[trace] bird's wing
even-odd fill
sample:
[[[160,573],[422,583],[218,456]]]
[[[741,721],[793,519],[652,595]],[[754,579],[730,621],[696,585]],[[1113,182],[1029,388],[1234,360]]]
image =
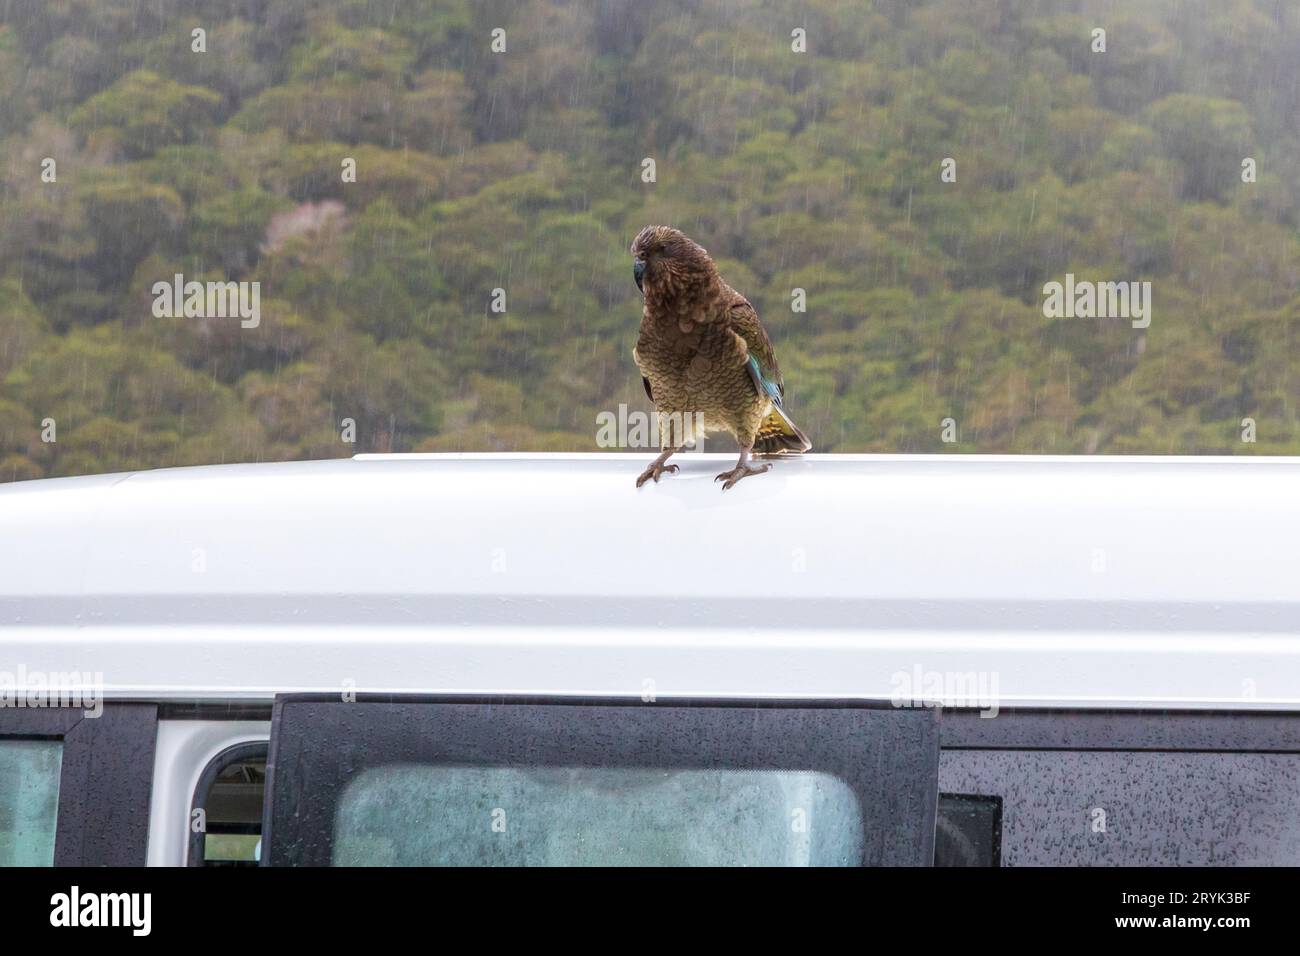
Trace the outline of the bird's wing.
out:
[[[737,299],[728,312],[731,329],[743,339],[748,351],[748,369],[758,391],[771,397],[774,403],[781,406],[784,394],[783,378],[770,340],[753,306],[737,293]]]
[[[643,372],[642,377],[643,387],[648,398],[653,402],[654,399],[649,378]],[[632,353],[634,362],[640,370],[641,368],[639,355],[635,346]]]

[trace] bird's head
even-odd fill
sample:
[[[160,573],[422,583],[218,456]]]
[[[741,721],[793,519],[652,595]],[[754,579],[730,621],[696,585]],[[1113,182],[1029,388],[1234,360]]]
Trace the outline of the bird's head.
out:
[[[698,275],[707,275],[713,272],[713,264],[706,250],[675,228],[659,225],[649,225],[640,231],[631,245],[634,279],[639,289],[644,292],[644,282],[657,283],[666,280],[686,279]]]

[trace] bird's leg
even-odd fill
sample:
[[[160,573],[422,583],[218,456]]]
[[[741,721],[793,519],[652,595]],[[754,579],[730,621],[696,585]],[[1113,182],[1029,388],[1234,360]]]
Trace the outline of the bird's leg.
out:
[[[681,450],[681,446],[674,447],[670,446],[661,453],[641,474],[636,481],[636,487],[640,487],[648,480],[652,479],[657,483],[660,479],[661,475],[665,473],[673,473],[678,471],[678,465],[665,465],[668,458],[676,452]]]
[[[770,463],[766,463],[760,466],[751,465],[746,462],[752,449],[752,445],[740,447],[739,458],[736,467],[730,471],[722,473],[716,476],[715,481],[724,481],[723,490],[728,490],[744,477],[764,473],[770,469]]]

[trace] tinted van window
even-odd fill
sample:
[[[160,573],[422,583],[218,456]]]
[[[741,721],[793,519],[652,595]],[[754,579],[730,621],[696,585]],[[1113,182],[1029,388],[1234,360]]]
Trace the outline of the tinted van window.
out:
[[[263,859],[271,865],[927,865],[933,860],[939,727],[934,710],[775,702],[643,702],[639,701],[367,699],[352,702],[306,697],[281,698],[276,703],[267,768],[268,814]]]
[[[53,866],[63,744],[59,741],[29,740],[0,740],[0,866]]]
[[[750,865],[773,866],[848,865],[855,863],[862,854],[863,822],[856,795],[842,779],[816,772],[753,770],[675,770],[624,768],[548,768],[388,766],[367,771],[345,790],[336,819],[333,862],[338,865]]]

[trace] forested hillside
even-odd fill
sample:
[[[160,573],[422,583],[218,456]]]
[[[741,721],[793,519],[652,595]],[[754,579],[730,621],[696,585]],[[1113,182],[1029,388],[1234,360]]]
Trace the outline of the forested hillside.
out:
[[[784,366],[789,410],[821,451],[1272,454],[1300,453],[1300,8],[1281,0],[1091,2],[983,0],[592,0],[13,0],[0,6],[0,480],[199,463],[341,456],[372,450],[595,450],[598,412],[649,408],[631,354],[641,307],[627,246],[644,223],[675,224],[709,249],[725,277],[757,305]],[[1067,274],[1095,281],[1151,282],[1150,327],[1123,319],[1045,318],[1043,285]],[[188,279],[260,282],[260,322],[153,314],[155,282]],[[1243,442],[1243,418],[1254,419],[1256,442]],[[806,290],[806,312],[792,310],[794,289]],[[346,418],[355,420],[355,445],[340,436]]]

